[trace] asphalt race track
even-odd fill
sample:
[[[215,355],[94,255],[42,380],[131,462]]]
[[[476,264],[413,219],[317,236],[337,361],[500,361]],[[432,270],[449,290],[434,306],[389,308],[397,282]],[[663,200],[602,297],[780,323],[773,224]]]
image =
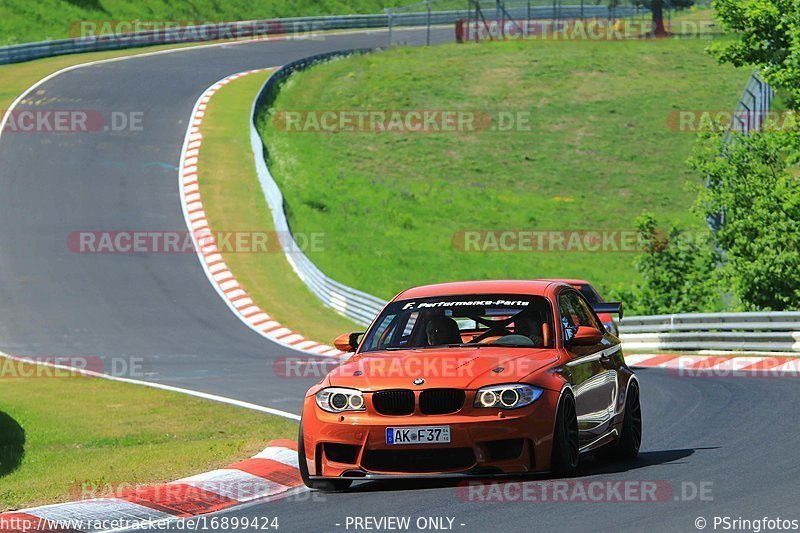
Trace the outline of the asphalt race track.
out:
[[[332,50],[386,45],[386,32],[329,36],[322,40],[293,40],[216,46],[107,63],[69,71],[46,82],[18,108],[144,112],[142,132],[69,134],[5,133],[0,141],[0,338],[0,350],[22,356],[97,356],[107,359],[141,358],[150,381],[221,395],[299,414],[301,395],[311,381],[277,378],[270,364],[289,351],[253,333],[233,315],[213,289],[194,254],[93,255],[71,253],[66,244],[73,231],[184,231],[186,227],[179,201],[177,166],[188,119],[195,101],[207,87],[227,75],[250,69],[281,65],[300,58]],[[697,516],[710,520],[716,515],[756,519],[798,509],[797,480],[800,476],[796,442],[799,396],[796,381],[758,378],[685,378],[652,369],[640,372],[646,433],[640,459],[629,465],[587,463],[579,480],[657,481],[675,490],[665,501],[643,503],[533,502],[484,503],[465,501],[455,482],[358,483],[349,493],[329,495],[303,493],[281,501],[252,504],[220,515],[278,518],[281,531],[344,531],[348,516],[452,517],[455,531],[605,531],[694,531]],[[402,40],[421,45],[426,32],[410,30]],[[692,492],[702,486],[708,493],[677,502],[684,490]],[[435,42],[452,40],[452,30],[434,32]]]
[[[702,516],[711,523],[712,515],[749,518],[774,517],[797,518],[799,463],[793,453],[797,425],[800,421],[796,406],[800,395],[795,379],[679,377],[658,369],[638,370],[642,386],[644,435],[640,457],[631,464],[587,461],[576,481],[587,485],[593,481],[658,482],[659,487],[673,487],[674,493],[667,492],[663,502],[660,488],[657,502],[586,502],[579,495],[572,501],[522,501],[509,490],[510,501],[504,503],[471,501],[456,481],[416,481],[363,483],[342,494],[304,493],[289,501],[267,503],[228,513],[240,516],[277,516],[284,531],[345,531],[347,517],[368,516],[454,517],[454,531],[477,532],[558,531],[595,533],[601,531],[659,532],[696,531],[694,520]],[[691,498],[694,489],[709,489],[712,502]],[[298,502],[304,502],[304,512],[297,514]],[[688,501],[674,500],[684,494]],[[531,482],[530,478],[510,482]]]
[[[142,364],[150,380],[300,413],[299,391],[311,384],[300,380],[273,379],[272,360],[292,352],[263,339],[240,322],[213,289],[194,254],[97,255],[72,253],[67,245],[71,231],[187,231],[179,200],[177,167],[191,109],[204,90],[227,75],[251,69],[279,66],[294,60],[334,50],[386,46],[386,32],[357,35],[327,36],[320,40],[292,40],[218,46],[89,66],[59,75],[38,88],[18,109],[97,110],[108,116],[113,112],[144,112],[141,132],[45,133],[4,133],[0,142],[0,256],[0,350],[22,356],[95,356]],[[424,44],[425,31],[411,30],[405,40]],[[452,39],[452,31],[434,33],[439,41]]]

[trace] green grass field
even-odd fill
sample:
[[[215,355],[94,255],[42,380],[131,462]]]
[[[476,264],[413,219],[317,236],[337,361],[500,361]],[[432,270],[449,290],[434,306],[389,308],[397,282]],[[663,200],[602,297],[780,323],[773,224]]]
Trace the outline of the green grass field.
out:
[[[240,231],[253,232],[270,232],[274,230],[272,218],[257,176],[250,141],[249,122],[252,103],[268,74],[254,74],[230,83],[218,91],[210,102],[203,121],[203,143],[200,156],[199,179],[204,207],[211,228],[216,232]],[[329,344],[340,334],[361,329],[360,327],[323,306],[294,273],[283,253],[246,253],[222,252],[225,262],[254,302],[279,322],[311,339]]]
[[[466,253],[453,246],[453,236],[464,230],[627,230],[645,209],[656,213],[664,222],[677,221],[688,227],[704,223],[689,212],[695,196],[686,183],[702,183],[686,166],[696,135],[668,128],[668,115],[676,110],[733,109],[750,72],[719,65],[704,51],[707,39],[617,42],[513,42],[406,49],[334,61],[297,74],[285,86],[272,110],[260,117],[260,127],[271,156],[270,166],[284,193],[293,231],[326,233],[326,252],[309,255],[326,274],[344,283],[386,298],[411,285],[449,280],[496,278],[584,277],[596,282],[602,290],[620,290],[635,278],[632,253]],[[343,133],[287,132],[274,121],[279,112],[300,110],[463,110],[529,112],[533,122],[530,131],[459,133]]]
[[[381,13],[384,7],[414,3],[409,1],[395,0],[229,0],[222,1],[210,0],[146,0],[142,1],[120,0],[38,0],[34,2],[23,0],[5,0],[0,10],[3,15],[0,19],[0,45],[73,37],[77,37],[75,24],[81,21],[112,21],[173,22],[185,24],[194,21],[212,22],[336,14],[369,13]]]
[[[43,374],[31,374],[32,368],[0,357],[0,512],[35,505],[73,500],[82,496],[84,489],[108,490],[122,483],[147,484],[166,482],[224,466],[250,457],[264,448],[271,439],[295,437],[297,425],[293,421],[175,393],[58,372],[41,367]]]

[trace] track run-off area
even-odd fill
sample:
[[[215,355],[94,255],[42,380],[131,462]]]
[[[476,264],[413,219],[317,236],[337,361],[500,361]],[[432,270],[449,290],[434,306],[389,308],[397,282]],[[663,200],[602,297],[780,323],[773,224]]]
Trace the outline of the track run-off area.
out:
[[[17,105],[18,110],[92,109],[106,115],[141,113],[142,130],[108,131],[66,135],[57,133],[3,134],[0,140],[0,299],[0,352],[29,357],[90,356],[106,361],[140,359],[147,381],[299,415],[302,395],[315,379],[284,379],[274,373],[272,364],[292,351],[261,336],[246,326],[217,294],[195,254],[79,254],[68,249],[69,235],[76,231],[186,231],[178,184],[178,165],[196,101],[210,85],[234,73],[277,66],[328,51],[385,46],[386,31],[324,35],[312,40],[281,40],[209,46],[88,65],[58,74],[38,86]],[[800,463],[794,450],[800,395],[796,380],[764,377],[688,377],[661,369],[639,370],[645,426],[642,453],[635,462],[621,465],[588,461],[574,484],[656,483],[657,501],[592,501],[573,491],[570,497],[541,500],[508,489],[499,501],[456,480],[357,483],[351,491],[335,495],[300,491],[275,501],[258,501],[216,513],[208,518],[277,519],[281,532],[387,530],[396,522],[365,520],[369,518],[410,517],[410,529],[438,524],[457,531],[598,531],[697,531],[698,518],[705,519],[712,530],[714,516],[750,519],[800,517],[797,491]],[[425,31],[409,30],[403,40],[411,44],[425,44]],[[454,33],[451,29],[434,31],[434,42],[451,41]],[[168,524],[181,531],[180,522]]]

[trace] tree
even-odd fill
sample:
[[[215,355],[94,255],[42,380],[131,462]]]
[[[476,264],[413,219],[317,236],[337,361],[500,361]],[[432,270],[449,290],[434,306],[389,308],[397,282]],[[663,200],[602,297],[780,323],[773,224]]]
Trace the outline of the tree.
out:
[[[788,130],[736,135],[733,142],[721,145],[721,133],[706,134],[701,137],[691,164],[702,175],[708,177],[708,187],[700,192],[697,207],[705,215],[725,212],[725,222],[714,234],[715,246],[723,252],[725,279],[746,310],[758,311],[765,310],[783,311],[800,309],[800,178],[791,166],[796,162],[798,151],[798,130],[796,124]]]
[[[711,50],[720,62],[727,62],[737,66],[755,66],[760,68],[765,79],[776,88],[784,89],[790,97],[790,103],[793,107],[800,104],[800,0],[715,0],[713,4],[717,12],[717,17],[723,27],[736,37],[734,41],[722,40],[713,44]]]
[[[634,314],[650,315],[655,314],[700,312],[719,309],[721,305],[719,285],[716,281],[715,270],[720,260],[710,243],[710,233],[706,230],[687,232],[674,225],[666,232],[659,230],[656,218],[647,212],[637,220],[636,225],[643,254],[636,259],[636,268],[643,280],[630,290],[619,295]]]
[[[634,0],[634,4],[651,10],[653,22],[653,34],[657,37],[662,37],[670,35],[665,26],[664,10],[670,8],[687,8],[694,5],[694,0]]]

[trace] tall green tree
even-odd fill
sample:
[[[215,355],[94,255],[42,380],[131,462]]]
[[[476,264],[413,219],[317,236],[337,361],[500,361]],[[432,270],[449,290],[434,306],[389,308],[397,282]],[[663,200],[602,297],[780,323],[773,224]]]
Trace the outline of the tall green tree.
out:
[[[708,187],[700,192],[697,207],[705,215],[724,213],[724,223],[714,234],[715,246],[723,251],[724,274],[729,283],[727,289],[734,293],[745,309],[753,311],[766,310],[780,311],[800,309],[800,178],[795,164],[798,152],[798,130],[796,126],[784,124],[783,131],[770,130],[749,135],[737,134],[733,142],[721,145],[721,133],[703,135],[690,164],[702,175],[708,177]]]
[[[721,40],[713,44],[710,51],[722,62],[727,62],[737,66],[755,66],[760,68],[765,79],[776,88],[784,89],[790,97],[790,104],[796,109],[800,101],[800,0],[715,0],[713,4],[716,10],[718,19],[724,28],[734,35],[736,40]]]

